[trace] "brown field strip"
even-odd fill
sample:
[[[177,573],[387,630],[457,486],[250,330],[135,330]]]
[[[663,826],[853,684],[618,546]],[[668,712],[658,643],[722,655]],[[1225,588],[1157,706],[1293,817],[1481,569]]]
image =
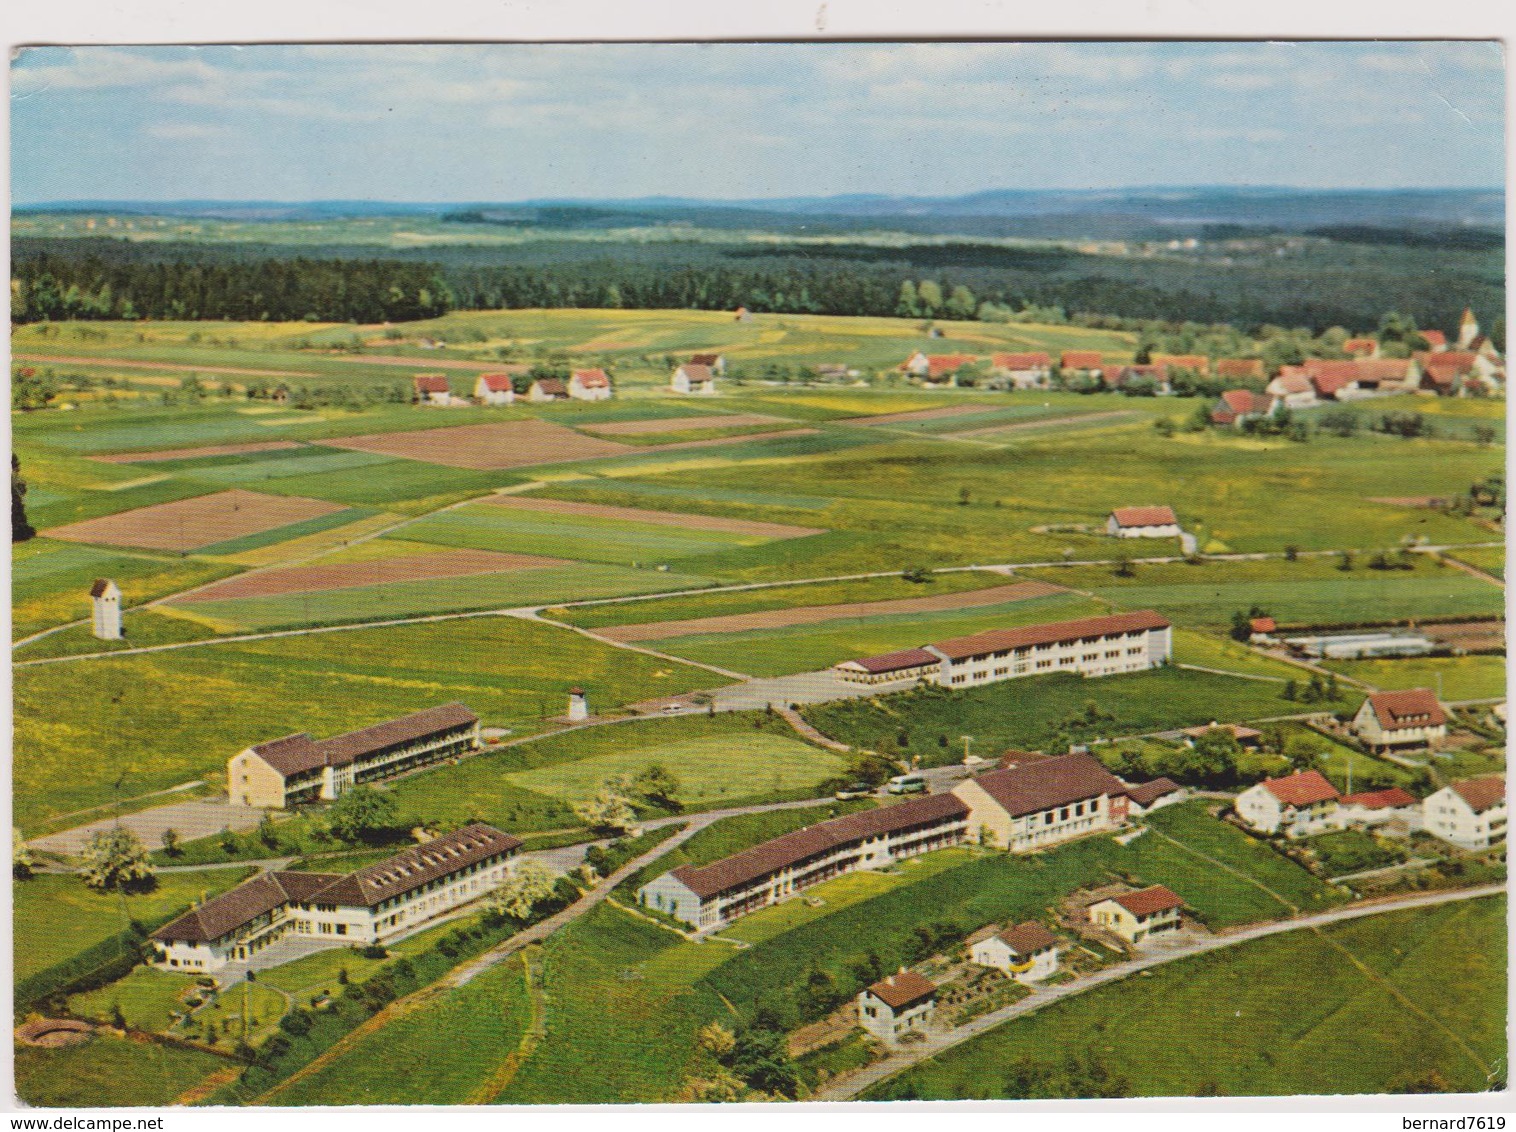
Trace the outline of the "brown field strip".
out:
[[[959,438],[993,437],[1004,434],[1043,428],[1121,419],[1134,418],[1140,415],[1136,410],[1111,410],[1102,412],[1062,415],[954,432],[950,435]]]
[[[943,612],[1002,604],[1067,592],[1064,587],[1041,582],[1020,582],[987,589],[928,597],[783,609],[762,612],[597,628],[594,634],[622,643],[626,643],[682,636],[728,633],[896,614]]]
[[[807,427],[769,432],[761,432],[742,435],[672,443],[651,448],[637,449],[643,452],[662,452],[719,446],[784,439],[818,434],[821,430]]]
[[[712,428],[731,428],[770,424],[785,418],[759,414],[714,414],[696,416],[626,421],[620,421],[581,425],[584,430],[612,436],[658,434]]]
[[[130,452],[93,456],[96,461],[117,464],[170,461],[229,455],[245,454],[299,448],[300,444],[288,439],[192,448]]]
[[[1421,624],[1420,631],[1440,644],[1469,651],[1499,651],[1505,647],[1505,622],[1500,619],[1475,622]]]
[[[994,411],[996,405],[977,403],[871,416],[845,418],[831,423],[846,425],[884,425],[929,420]]]
[[[118,359],[105,356],[76,356],[44,355],[24,353],[15,355],[16,360],[66,365],[157,370],[183,370],[222,375],[267,377],[315,377],[320,375],[310,371],[271,370],[241,367]]]
[[[569,560],[529,555],[461,549],[428,554],[276,569],[230,578],[196,591],[175,603],[183,605],[245,598],[316,592],[395,583],[430,580],[573,565]]]
[[[344,506],[310,498],[265,495],[240,489],[235,489],[204,496],[140,508],[108,516],[69,524],[45,531],[49,537],[70,541],[183,552],[346,510]]]
[[[365,435],[329,440],[329,446],[365,451],[451,467],[475,470],[494,470],[613,456],[642,451],[633,447],[583,435],[561,425],[534,419]]]
[[[795,538],[824,533],[824,529],[800,527],[754,520],[746,520],[691,514],[512,495],[500,495],[481,500],[489,505],[530,511],[681,527],[688,530],[718,532],[783,539]]]

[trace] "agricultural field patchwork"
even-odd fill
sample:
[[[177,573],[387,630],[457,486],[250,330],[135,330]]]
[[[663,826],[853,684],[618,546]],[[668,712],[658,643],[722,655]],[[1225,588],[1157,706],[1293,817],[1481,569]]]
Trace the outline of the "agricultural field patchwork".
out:
[[[344,508],[318,500],[267,495],[236,489],[200,497],[148,507],[54,528],[47,532],[49,537],[68,541],[181,552],[204,549],[340,513]]]
[[[623,445],[588,437],[548,421],[531,419],[518,421],[437,428],[421,431],[352,436],[328,442],[335,446],[470,470],[496,470],[618,455],[629,450]]]

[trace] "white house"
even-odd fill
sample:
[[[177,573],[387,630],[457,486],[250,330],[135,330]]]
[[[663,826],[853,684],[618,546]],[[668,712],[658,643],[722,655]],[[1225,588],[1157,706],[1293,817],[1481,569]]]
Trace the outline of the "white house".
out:
[[[560,378],[541,378],[533,381],[530,386],[526,395],[526,400],[533,403],[544,403],[567,400],[570,396],[567,386]]]
[[[923,976],[902,967],[899,972],[875,983],[859,994],[857,1001],[860,1027],[886,1044],[893,1046],[910,1033],[925,1031],[935,1011],[935,986]]]
[[[347,875],[283,871],[262,873],[193,909],[151,934],[156,966],[209,972],[245,960],[290,933],[338,945],[375,944],[432,920],[497,888],[510,875],[510,861],[521,849],[522,841],[493,827],[475,823]]]
[[[120,640],[123,636],[121,599],[123,593],[112,579],[95,579],[90,592],[92,603],[92,632],[95,637],[104,640]]]
[[[476,380],[473,396],[483,404],[496,405],[511,405],[515,399],[513,380],[511,373],[481,373]]]
[[[1020,982],[1029,983],[1040,981],[1055,973],[1058,967],[1058,938],[1038,921],[1027,921],[973,944],[971,955],[973,962],[979,965],[996,969]]]
[[[1308,408],[1318,403],[1315,386],[1308,375],[1298,367],[1288,366],[1282,369],[1279,375],[1270,381],[1266,388],[1267,394],[1291,409]]]
[[[1506,838],[1507,808],[1505,781],[1503,775],[1489,775],[1454,782],[1426,798],[1423,803],[1423,830],[1463,849],[1480,850],[1503,843]]]
[[[1101,900],[1089,906],[1088,913],[1091,923],[1108,930],[1132,944],[1138,944],[1155,935],[1177,930],[1181,927],[1183,900],[1169,888],[1159,885]]]
[[[688,363],[677,368],[671,377],[670,388],[674,392],[686,395],[714,395],[716,391],[716,376],[709,366]]]
[[[1051,379],[1052,361],[1046,352],[1024,352],[1020,353],[996,353],[991,355],[991,368],[993,373],[1009,381],[1012,388],[1019,390],[1048,388]]]
[[[1178,537],[1182,532],[1173,510],[1167,506],[1141,506],[1114,509],[1109,515],[1107,521],[1107,534],[1124,538],[1144,537],[1151,538]]]
[[[1334,827],[1340,793],[1318,770],[1307,770],[1277,779],[1266,779],[1240,794],[1234,805],[1237,814],[1250,827],[1262,833],[1296,838],[1326,832]]]
[[[430,404],[446,406],[451,403],[451,394],[450,385],[445,375],[437,374],[418,374],[413,379],[415,401],[422,404]]]
[[[1376,750],[1436,747],[1446,739],[1448,716],[1432,691],[1424,688],[1374,693],[1366,699],[1352,721],[1352,730],[1365,743]]]
[[[1394,787],[1381,790],[1357,793],[1340,797],[1336,816],[1337,824],[1344,828],[1367,828],[1381,826],[1398,819],[1405,822],[1410,828],[1420,828],[1422,815],[1422,804],[1402,788]]]
[[[1130,786],[1127,790],[1128,802],[1128,811],[1131,816],[1140,816],[1166,806],[1176,804],[1188,798],[1190,793],[1188,789],[1165,777],[1161,777],[1150,781]]]
[[[691,355],[687,363],[707,367],[718,377],[725,376],[725,362],[724,355],[717,353],[699,353]]]
[[[930,358],[923,352],[918,350],[912,353],[898,368],[909,376],[918,377],[924,377],[930,370]]]
[[[609,400],[612,395],[612,385],[609,377],[603,369],[574,370],[567,385],[568,396],[572,399],[587,401]]]

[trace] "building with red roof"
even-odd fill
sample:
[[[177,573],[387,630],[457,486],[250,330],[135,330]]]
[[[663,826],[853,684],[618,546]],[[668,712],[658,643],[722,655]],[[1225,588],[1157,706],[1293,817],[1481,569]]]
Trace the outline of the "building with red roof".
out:
[[[1216,377],[1226,379],[1246,379],[1251,378],[1262,379],[1265,375],[1264,365],[1261,359],[1250,359],[1229,358],[1216,360],[1214,367]]]
[[[1270,416],[1276,411],[1276,406],[1282,404],[1268,396],[1243,389],[1232,389],[1223,393],[1211,412],[1211,423],[1221,426],[1241,427],[1247,420]]]
[[[1424,688],[1374,693],[1366,699],[1352,721],[1351,728],[1359,738],[1375,750],[1420,749],[1440,745],[1447,737],[1448,716],[1432,691]]]
[[[979,360],[975,355],[961,354],[945,354],[943,355],[928,355],[926,371],[921,375],[924,381],[930,384],[956,385],[957,374],[965,366],[972,365]]]
[[[1318,403],[1315,386],[1302,366],[1283,366],[1276,377],[1270,381],[1266,388],[1266,393],[1272,397],[1283,402],[1286,407],[1291,409],[1308,408]]]
[[[1378,826],[1399,820],[1409,825],[1412,821],[1420,822],[1421,804],[1415,797],[1399,787],[1393,787],[1348,795],[1340,797],[1337,819],[1342,827],[1365,827]]]
[[[1024,352],[1020,353],[996,353],[991,355],[991,367],[994,375],[1009,383],[1013,389],[1035,389],[1046,388],[1050,383],[1052,368],[1052,360],[1046,352]]]
[[[1189,370],[1202,376],[1209,376],[1211,369],[1210,359],[1204,355],[1180,354],[1163,354],[1153,353],[1150,359],[1152,364],[1173,368]]]
[[[834,666],[833,671],[842,678],[854,683],[879,684],[936,677],[943,661],[941,657],[925,648],[911,648],[847,661]]]
[[[1343,343],[1342,349],[1352,357],[1357,358],[1378,358],[1381,346],[1376,338],[1350,338]]]
[[[860,993],[857,999],[859,1026],[886,1045],[893,1046],[912,1033],[920,1033],[926,1029],[935,1010],[935,985],[919,973],[902,967],[899,971],[873,984]]]
[[[1128,538],[1135,537],[1177,537],[1181,532],[1177,518],[1171,507],[1163,505],[1159,506],[1140,506],[1116,508],[1107,517],[1107,533],[1112,536]]]
[[[588,401],[597,401],[609,399],[613,391],[610,377],[602,368],[574,370],[567,384],[567,395],[572,399]]]
[[[414,399],[418,403],[447,405],[451,399],[450,385],[446,376],[441,374],[419,374],[413,376]]]
[[[1182,925],[1183,899],[1165,886],[1156,885],[1147,888],[1110,897],[1091,904],[1087,910],[1091,923],[1113,933],[1131,944],[1139,944],[1155,935],[1178,930]]]
[[[1307,770],[1277,779],[1266,779],[1240,794],[1233,805],[1238,817],[1253,829],[1266,834],[1297,838],[1328,831],[1333,828],[1339,803],[1339,791],[1317,770]]]
[[[1040,850],[1077,837],[1124,827],[1128,818],[1128,788],[1099,761],[1089,754],[1068,754],[988,772],[959,783],[952,791],[968,808],[968,825],[972,836],[983,843],[1016,852]]]
[[[1432,329],[1419,332],[1422,338],[1427,342],[1430,349],[1435,352],[1444,350],[1448,347],[1446,335],[1440,330]]]
[[[1481,851],[1504,843],[1507,835],[1507,801],[1505,780],[1503,775],[1488,775],[1452,782],[1423,801],[1422,828],[1427,832],[1463,849]]]
[[[515,381],[518,376],[524,378],[529,372],[530,366],[507,366],[497,372],[481,373],[476,380],[474,390],[474,398],[484,404],[512,404],[515,399]]]
[[[1071,350],[1061,352],[1059,368],[1066,373],[1088,373],[1089,371],[1101,369],[1104,365],[1101,354],[1097,351],[1084,351]]]
[[[1056,973],[1059,938],[1045,926],[1037,921],[1028,921],[983,936],[970,944],[970,957],[975,964],[995,969],[1022,983],[1035,983]]]

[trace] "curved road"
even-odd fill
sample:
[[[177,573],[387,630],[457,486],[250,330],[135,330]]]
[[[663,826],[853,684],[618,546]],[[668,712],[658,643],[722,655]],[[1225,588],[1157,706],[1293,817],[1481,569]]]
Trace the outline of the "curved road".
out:
[[[1227,948],[1250,941],[1287,932],[1318,929],[1331,924],[1389,912],[1434,906],[1506,892],[1503,883],[1472,888],[1420,894],[1388,900],[1367,902],[1295,919],[1252,925],[1223,936],[1210,936],[1157,953],[1108,967],[1072,983],[1036,990],[1028,997],[973,1020],[945,1034],[929,1034],[924,1043],[896,1053],[818,1091],[811,1099],[821,1101],[846,1101],[871,1086],[959,1044],[1014,1019],[1032,1013],[1048,1005],[1174,961]]]

